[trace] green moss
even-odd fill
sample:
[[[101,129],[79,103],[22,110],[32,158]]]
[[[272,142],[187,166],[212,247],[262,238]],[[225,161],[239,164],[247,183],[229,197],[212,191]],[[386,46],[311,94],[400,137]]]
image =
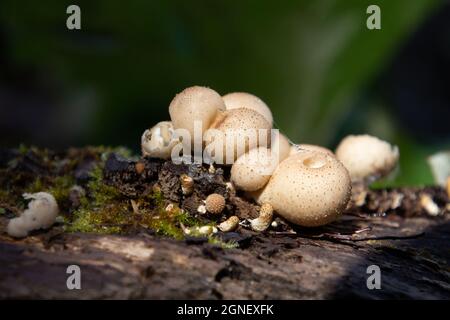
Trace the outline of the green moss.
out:
[[[131,205],[131,199],[123,195],[114,187],[106,184],[103,179],[103,172],[104,164],[110,153],[114,152],[129,159],[132,152],[123,148],[112,148],[102,146],[98,147],[90,147],[73,151],[72,155],[68,158],[69,162],[65,169],[65,174],[58,176],[22,176],[12,171],[7,171],[8,176],[2,176],[6,186],[13,186],[0,191],[0,214],[7,212],[1,207],[1,203],[18,208],[27,204],[22,197],[22,193],[49,192],[54,196],[64,213],[65,231],[70,232],[80,232],[106,234],[125,234],[136,228],[147,228],[153,230],[159,235],[181,240],[185,238],[182,226],[195,230],[195,227],[208,225],[215,226],[215,222],[192,216],[187,212],[174,205],[171,209],[166,210],[170,202],[166,200],[160,190],[155,190],[151,195],[133,199],[137,203],[138,210]],[[93,156],[97,159],[97,164],[90,174],[91,178],[85,187],[86,193],[80,200],[80,206],[73,212],[69,214],[72,209],[69,199],[72,187],[76,184],[76,180],[73,176],[73,170],[86,154]],[[21,154],[34,153],[40,158],[45,165],[53,166],[52,157],[48,151],[22,145],[19,149]],[[235,248],[238,244],[231,242],[224,242],[212,234],[208,241],[223,248]],[[205,236],[193,233],[189,236]]]
[[[101,167],[97,166],[91,173],[91,179],[88,185],[88,189],[90,193],[93,202],[92,205],[95,206],[101,206],[107,204],[116,199],[120,198],[120,194],[117,189],[111,186],[107,185],[103,182],[103,171]]]
[[[41,177],[37,177],[36,179],[25,188],[25,192],[30,193],[34,193],[43,191],[44,187],[44,183],[42,178]]]
[[[65,176],[49,177],[45,178],[38,177],[23,191],[28,193],[47,192],[53,195],[58,203],[60,203],[69,199],[70,192],[71,188],[75,185],[76,181],[71,175],[63,175]]]
[[[24,155],[30,150],[29,147],[24,144],[20,144],[18,150],[21,155]]]
[[[126,211],[116,212],[116,209],[110,207],[108,208],[103,208],[99,210],[89,209],[82,208],[74,212],[74,218],[73,222],[67,222],[65,230],[68,232],[82,232],[89,233],[112,234],[123,233],[123,225],[128,224],[128,215]]]
[[[224,241],[214,236],[210,236],[208,240],[208,243],[219,246],[220,247],[224,249],[232,249],[237,248],[240,246],[234,241]]]
[[[66,230],[69,232],[83,232],[106,233],[121,233],[124,225],[130,224],[130,211],[124,200],[119,193],[114,187],[107,185],[103,182],[103,174],[101,166],[97,166],[91,173],[91,179],[87,186],[88,192],[88,196],[82,197],[80,201],[80,208],[73,213],[72,222],[69,222]]]

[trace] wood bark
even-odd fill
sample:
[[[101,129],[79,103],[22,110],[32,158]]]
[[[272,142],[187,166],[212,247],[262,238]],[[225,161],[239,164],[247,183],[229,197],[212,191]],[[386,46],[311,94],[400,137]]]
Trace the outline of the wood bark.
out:
[[[240,246],[235,249],[223,249],[208,243],[202,238],[179,241],[154,235],[148,230],[140,230],[128,235],[107,235],[63,232],[62,227],[57,225],[50,230],[35,232],[30,237],[20,240],[11,239],[4,231],[9,218],[0,216],[0,299],[49,299],[58,298],[89,299],[329,299],[333,298],[402,299],[450,299],[449,243],[450,237],[450,224],[448,212],[432,218],[419,208],[417,196],[426,191],[438,201],[449,201],[441,188],[405,189],[369,191],[366,205],[349,208],[340,220],[322,228],[308,229],[289,226],[279,219],[280,228],[257,233],[241,226],[236,232],[223,234],[224,239],[234,239]],[[144,158],[145,172],[139,175],[133,172],[136,162],[112,156],[105,165],[105,179],[131,197],[150,189],[157,182],[166,196],[188,210],[194,210],[202,197],[213,191],[227,195],[227,214],[236,213],[242,218],[255,216],[257,206],[240,195],[228,193],[225,186],[227,176],[226,169],[219,168],[212,174],[208,168],[178,165]],[[190,173],[196,180],[197,190],[191,198],[180,195],[177,177],[184,172]],[[74,264],[81,267],[81,290],[67,290],[67,266]],[[375,264],[381,269],[381,290],[369,290],[367,286],[367,267]],[[398,193],[405,195],[401,205],[395,208],[385,204]]]

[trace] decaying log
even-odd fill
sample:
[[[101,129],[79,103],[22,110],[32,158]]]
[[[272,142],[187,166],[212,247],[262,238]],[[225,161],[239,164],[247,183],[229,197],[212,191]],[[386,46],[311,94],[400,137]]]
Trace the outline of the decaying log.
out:
[[[450,299],[450,241],[450,224],[448,211],[434,217],[421,210],[417,201],[384,210],[370,209],[374,202],[386,203],[386,199],[401,192],[408,200],[421,193],[430,194],[440,205],[448,199],[440,188],[404,189],[369,191],[368,201],[358,206],[352,206],[340,220],[325,227],[309,229],[292,226],[277,217],[278,227],[259,234],[241,226],[234,232],[221,234],[224,239],[237,241],[239,247],[235,249],[223,249],[208,243],[202,238],[187,238],[181,241],[157,236],[149,230],[142,229],[126,235],[108,235],[64,232],[61,225],[54,226],[51,230],[35,232],[26,239],[13,240],[4,231],[10,217],[0,214],[0,299],[8,298],[143,299],[302,299],[351,298]],[[152,191],[156,184],[168,200],[179,203],[182,208],[195,214],[196,208],[207,195],[214,192],[224,195],[228,201],[225,215],[235,214],[244,219],[256,217],[258,206],[226,187],[228,176],[227,168],[218,167],[213,170],[203,166],[178,165],[153,159],[128,160],[112,154],[105,164],[104,179],[132,199]],[[81,290],[67,290],[67,266],[74,264],[81,267]],[[367,267],[371,265],[378,265],[381,271],[381,290],[369,290],[366,283],[368,276]],[[193,177],[196,185],[193,195],[184,196],[179,185],[179,176],[184,173]],[[35,164],[24,167],[20,164],[14,169],[32,175],[46,175],[53,169]],[[136,161],[144,163],[145,169],[136,171]],[[74,168],[80,175],[83,168],[80,164]],[[0,155],[0,167],[6,163]]]

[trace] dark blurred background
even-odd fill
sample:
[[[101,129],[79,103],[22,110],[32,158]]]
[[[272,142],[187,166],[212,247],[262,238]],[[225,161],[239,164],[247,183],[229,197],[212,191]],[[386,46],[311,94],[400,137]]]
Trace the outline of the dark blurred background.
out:
[[[419,185],[433,183],[426,161],[426,156],[450,146],[450,2],[437,0],[401,0],[369,1],[363,0],[255,1],[67,1],[63,0],[43,1],[2,0],[0,4],[0,146],[34,145],[62,149],[69,146],[98,145],[124,145],[139,153],[140,133],[157,122],[169,118],[167,107],[176,93],[191,85],[206,85],[223,94],[234,91],[246,91],[261,97],[272,109],[277,127],[296,143],[316,143],[333,149],[344,135],[352,133],[371,133],[398,145],[401,152],[400,174],[391,184]],[[366,9],[371,3],[381,6],[382,30],[367,30],[366,25]],[[82,30],[67,30],[66,25],[66,9],[71,3],[81,7]]]

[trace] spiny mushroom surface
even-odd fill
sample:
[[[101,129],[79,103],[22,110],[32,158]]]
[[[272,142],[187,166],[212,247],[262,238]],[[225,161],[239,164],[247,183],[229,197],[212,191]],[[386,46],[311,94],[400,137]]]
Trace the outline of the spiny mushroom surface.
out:
[[[375,180],[389,174],[396,167],[399,157],[399,152],[397,147],[392,145],[385,141],[381,140],[376,137],[368,135],[349,135],[341,141],[336,150],[336,157],[342,162],[349,172],[353,181],[370,180]]]
[[[193,86],[185,89],[181,93],[177,94],[171,102],[169,107],[169,111],[172,122],[175,129],[187,129],[193,139],[194,137],[194,125],[197,120],[203,133],[210,127],[220,110],[225,111],[226,107],[222,98],[217,92],[209,88],[197,86]]]
[[[324,225],[337,219],[346,207],[351,195],[351,180],[347,170],[335,157],[322,152],[304,150],[286,159],[280,163],[264,189],[254,195],[259,204],[267,203],[271,205],[277,213],[292,223],[308,227],[312,227]]]
[[[266,120],[272,125],[273,123],[273,118],[272,113],[267,104],[258,97],[252,94],[243,92],[236,92],[227,94],[222,97],[225,103],[227,110],[243,108],[251,109],[263,115]]]
[[[254,110],[241,108],[227,111],[223,114],[221,121],[217,121],[209,128],[205,134],[205,140],[207,144],[206,149],[206,154],[208,155],[218,163],[231,164],[240,156],[249,150],[254,148],[263,144],[270,145],[270,134],[271,124],[266,121],[264,117]]]
[[[211,194],[206,198],[205,203],[206,210],[210,213],[215,214],[219,214],[224,210],[226,202],[223,196],[219,194]]]
[[[171,121],[162,121],[157,124],[149,130],[146,130],[143,134],[141,138],[141,147],[143,156],[147,156],[164,159],[169,159],[171,156],[171,152],[173,148],[180,140],[173,138],[174,129]]]

